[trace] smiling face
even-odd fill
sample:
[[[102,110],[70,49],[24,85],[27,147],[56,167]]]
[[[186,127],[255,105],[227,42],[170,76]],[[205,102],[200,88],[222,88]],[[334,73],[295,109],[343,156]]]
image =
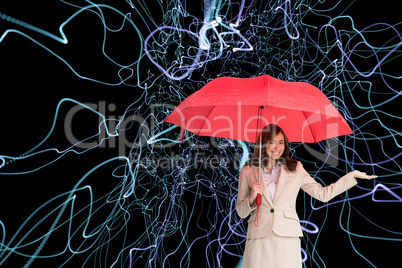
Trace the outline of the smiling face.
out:
[[[267,167],[273,167],[277,164],[278,160],[283,164],[288,163],[286,159],[290,159],[289,156],[289,141],[284,132],[280,127],[274,124],[266,125],[261,131],[261,135],[257,139],[253,154],[248,164],[259,168],[260,162],[260,138],[262,146],[261,153],[261,158],[262,162],[261,165]],[[285,162],[281,161],[284,160]],[[294,168],[291,169],[294,170]]]
[[[267,143],[266,148],[266,155],[268,156],[269,160],[278,160],[282,155],[285,149],[285,139],[282,133],[278,133],[272,140]]]

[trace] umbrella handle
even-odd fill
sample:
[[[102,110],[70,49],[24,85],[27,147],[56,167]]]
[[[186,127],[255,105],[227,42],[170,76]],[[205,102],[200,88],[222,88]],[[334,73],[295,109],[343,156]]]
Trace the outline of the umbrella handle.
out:
[[[256,201],[256,205],[259,207],[261,204],[262,200],[262,196],[259,194],[257,194]]]
[[[257,209],[256,216],[254,222],[254,224],[257,228],[258,226],[258,218],[259,210],[262,200],[262,196],[259,194],[257,194],[256,201]]]

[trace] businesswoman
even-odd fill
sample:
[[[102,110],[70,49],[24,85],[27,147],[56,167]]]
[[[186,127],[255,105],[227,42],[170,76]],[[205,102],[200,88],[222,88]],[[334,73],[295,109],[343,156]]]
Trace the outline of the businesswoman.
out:
[[[239,177],[238,193],[236,211],[241,218],[246,218],[251,214],[248,223],[247,239],[243,259],[243,268],[250,268],[254,267],[263,268],[302,268],[300,238],[302,233],[296,209],[296,201],[299,190],[301,189],[313,197],[323,202],[327,202],[334,197],[358,184],[356,178],[371,179],[375,177],[356,170],[347,174],[329,186],[324,187],[313,179],[306,171],[301,163],[289,157],[289,151],[288,140],[283,130],[278,125],[268,125],[262,131],[261,171],[259,168],[259,145],[255,148],[254,153],[250,160],[241,170]],[[263,195],[261,205],[257,209],[256,202],[257,194]],[[258,172],[260,172],[261,181],[258,181]],[[258,139],[256,144],[260,144]]]

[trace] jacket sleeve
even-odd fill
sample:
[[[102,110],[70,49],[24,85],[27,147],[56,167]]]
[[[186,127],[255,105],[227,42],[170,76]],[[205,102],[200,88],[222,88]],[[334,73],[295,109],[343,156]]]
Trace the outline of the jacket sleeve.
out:
[[[250,188],[248,184],[248,179],[246,173],[248,172],[246,172],[248,168],[247,166],[243,166],[240,173],[239,177],[238,190],[237,202],[236,207],[237,214],[242,218],[246,218],[256,207],[255,205],[251,206],[250,206],[249,202]]]
[[[351,172],[342,177],[335,182],[328,186],[324,187],[319,183],[314,180],[307,172],[303,167],[301,163],[299,163],[297,168],[300,176],[301,176],[301,189],[303,190],[311,196],[322,202],[328,202],[333,198],[351,188],[357,184],[357,180],[354,177]]]

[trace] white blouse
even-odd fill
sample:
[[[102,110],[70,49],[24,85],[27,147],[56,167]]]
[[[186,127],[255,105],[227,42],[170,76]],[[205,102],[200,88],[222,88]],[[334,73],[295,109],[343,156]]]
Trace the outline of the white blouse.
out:
[[[276,188],[277,183],[280,175],[281,168],[279,163],[272,171],[272,173],[269,173],[265,167],[263,170],[264,178],[266,185],[266,187],[270,195],[272,201],[273,200]]]

